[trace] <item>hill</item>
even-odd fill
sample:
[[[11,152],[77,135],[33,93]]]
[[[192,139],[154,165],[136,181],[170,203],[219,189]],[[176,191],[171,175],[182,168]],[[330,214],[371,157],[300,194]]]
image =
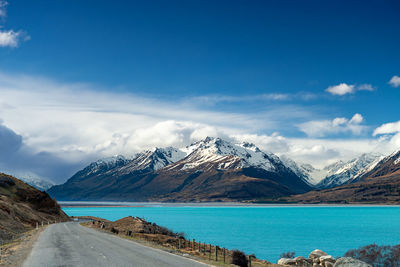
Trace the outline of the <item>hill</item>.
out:
[[[14,177],[1,173],[0,174],[0,240],[9,240],[15,235],[26,231],[35,227],[37,222],[38,223],[57,220],[57,221],[68,220],[68,216],[63,212],[57,202],[51,198],[47,193],[42,192]]]

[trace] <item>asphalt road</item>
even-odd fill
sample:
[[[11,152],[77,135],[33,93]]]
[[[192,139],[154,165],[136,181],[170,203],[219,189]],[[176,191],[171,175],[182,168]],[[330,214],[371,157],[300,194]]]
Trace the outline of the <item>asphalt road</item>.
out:
[[[112,235],[84,227],[75,222],[68,222],[51,225],[44,230],[35,244],[30,254],[24,263],[24,267],[41,267],[64,266],[71,266],[76,267],[81,266],[88,267],[92,266],[99,267],[127,267],[131,266],[144,267],[175,267],[180,266],[201,267],[210,266],[186,258],[155,249],[144,246],[132,241],[123,239]]]

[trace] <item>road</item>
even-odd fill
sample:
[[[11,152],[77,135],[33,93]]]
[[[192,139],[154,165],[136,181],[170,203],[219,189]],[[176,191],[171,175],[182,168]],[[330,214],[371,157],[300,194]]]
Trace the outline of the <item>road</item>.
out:
[[[50,225],[41,233],[30,254],[24,263],[23,267],[40,267],[67,266],[76,267],[81,266],[88,267],[92,266],[99,267],[127,267],[131,266],[144,267],[175,267],[180,266],[201,267],[210,266],[205,264],[160,250],[147,247],[132,241],[117,237],[110,234],[100,232],[96,230],[84,227],[75,222],[68,222]]]

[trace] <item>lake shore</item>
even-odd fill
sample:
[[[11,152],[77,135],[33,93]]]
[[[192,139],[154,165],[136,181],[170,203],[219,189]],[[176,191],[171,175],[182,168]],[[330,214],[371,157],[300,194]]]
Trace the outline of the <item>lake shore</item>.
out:
[[[63,207],[107,207],[173,207],[400,207],[400,205],[388,204],[325,204],[302,204],[296,203],[292,204],[254,203],[230,202],[132,202],[92,201],[57,201]]]

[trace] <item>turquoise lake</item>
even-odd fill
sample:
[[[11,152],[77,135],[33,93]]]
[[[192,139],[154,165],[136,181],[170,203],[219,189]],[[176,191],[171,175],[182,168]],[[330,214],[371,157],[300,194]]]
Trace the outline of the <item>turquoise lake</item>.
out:
[[[231,249],[239,249],[249,254],[253,253],[259,258],[275,262],[279,259],[281,253],[287,251],[295,251],[297,256],[308,256],[309,252],[317,248],[322,250],[336,257],[341,256],[349,249],[356,248],[373,243],[393,245],[400,244],[400,207],[386,206],[257,206],[177,206],[169,205],[165,206],[150,205],[142,207],[67,207],[62,209],[70,216],[93,216],[100,217],[110,220],[116,220],[128,216],[137,216],[179,232],[184,232],[187,238],[194,239],[201,242],[210,243]]]

